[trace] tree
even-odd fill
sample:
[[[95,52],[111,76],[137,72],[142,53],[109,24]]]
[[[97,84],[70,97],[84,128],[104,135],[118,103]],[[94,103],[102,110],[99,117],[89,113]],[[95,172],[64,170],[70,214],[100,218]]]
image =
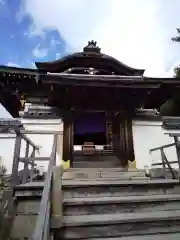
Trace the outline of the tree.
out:
[[[178,43],[180,43],[180,28],[176,28],[177,35],[176,36],[171,38],[172,41]],[[180,78],[180,65],[178,68],[177,66],[174,70],[174,77],[179,78]]]
[[[174,96],[173,97],[173,98],[168,100],[167,102],[162,105],[160,109],[161,115],[166,116],[180,116],[180,96],[178,95]],[[177,35],[175,37],[171,38],[172,41],[178,43],[180,43],[180,28],[178,28],[176,29]],[[178,67],[174,68],[174,77],[180,79],[180,64]]]
[[[180,66],[179,66],[175,68],[174,71],[174,77],[176,78],[180,78]]]
[[[2,191],[6,188],[7,188],[8,184],[6,176],[7,176],[7,170],[5,166],[4,166],[2,162],[2,158],[0,158],[0,195]]]
[[[172,40],[172,41],[176,42],[180,42],[180,28],[176,28],[177,34],[177,36],[171,38]]]

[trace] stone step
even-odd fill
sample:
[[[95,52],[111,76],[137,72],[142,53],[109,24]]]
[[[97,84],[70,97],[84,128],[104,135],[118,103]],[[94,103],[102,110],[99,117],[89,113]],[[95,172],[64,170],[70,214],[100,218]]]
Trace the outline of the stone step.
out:
[[[59,236],[65,239],[84,239],[112,237],[121,237],[137,235],[144,235],[166,233],[180,233],[180,211],[158,211],[156,212],[133,213],[109,214],[92,215],[74,216],[65,216],[63,223],[64,228],[59,231]]]
[[[108,168],[96,168],[92,167],[94,168],[74,168],[64,169],[65,174],[67,172],[81,172],[86,173],[93,172],[97,173],[101,172],[102,173],[106,172],[111,173],[115,173],[132,172],[141,172],[145,173],[145,170],[144,169],[140,169],[126,168],[122,167]]]
[[[43,190],[44,186],[44,182],[39,182],[40,181],[36,182],[31,182],[23,184],[21,184],[17,186],[16,185],[15,191],[15,195],[18,199],[21,198],[25,199],[34,198],[32,197],[36,198],[40,198],[42,195]]]
[[[105,168],[113,168],[118,167],[120,166],[120,162],[116,161],[117,162],[113,162],[105,161],[106,162],[100,161],[82,161],[84,162],[78,161],[80,162],[73,162],[73,168],[102,168],[100,167]]]
[[[86,198],[74,198],[64,199],[64,215],[68,216],[79,215],[83,215],[102,214],[102,213],[106,214],[113,213],[144,212],[159,211],[176,210],[180,210],[180,194],[175,194],[173,195],[168,195],[142,196],[120,197],[108,197]]]
[[[105,185],[107,186],[112,184],[115,185],[120,185],[124,186],[129,185],[148,185],[146,186],[155,185],[170,185],[175,186],[173,185],[180,186],[180,184],[179,180],[173,179],[160,179],[150,180],[150,179],[142,181],[126,181],[120,182],[117,180],[116,179],[111,182],[102,180],[101,182],[97,182],[92,179],[92,181],[88,182],[84,182],[77,179],[78,180],[66,180],[62,181],[64,186],[69,187],[76,187],[93,186],[99,185],[101,186]],[[21,184],[20,186],[22,186]]]
[[[25,189],[23,190],[30,189],[41,189],[42,190],[44,186],[44,182],[40,181],[35,182],[34,180],[34,182],[30,182],[23,184],[17,185],[15,188],[15,190],[19,191],[17,190],[22,190]]]
[[[111,172],[122,172],[126,171],[124,172],[131,171],[144,171],[144,169],[131,169],[118,167],[116,168],[109,168],[107,171],[107,168],[74,168],[64,169],[64,172],[76,172],[78,171],[83,172],[87,172],[91,171],[96,172],[105,172],[103,171],[108,172],[106,171]]]
[[[134,236],[122,237],[106,238],[91,238],[91,240],[171,240],[169,239],[174,240],[179,240],[180,238],[180,233],[169,233],[165,234],[160,234],[140,236]],[[84,240],[86,239],[81,239]]]
[[[161,211],[168,210],[180,210],[180,194],[175,194],[173,195],[169,195],[141,196],[121,197],[111,197],[89,198],[70,198],[64,199],[64,215],[83,215],[94,214],[122,212],[122,213],[129,212]],[[31,214],[33,215],[39,213],[40,199],[34,199],[22,200],[21,198],[18,202],[16,211],[17,215]]]
[[[94,155],[92,156],[109,156],[114,157],[115,156],[113,151],[111,150],[105,150],[101,151],[103,150],[97,150],[96,148]],[[80,157],[80,156],[83,157],[87,155],[84,155],[83,151],[79,150],[75,150],[77,151],[74,151],[74,157],[77,157],[75,156]]]
[[[164,178],[164,172],[163,168],[154,168],[150,169],[149,173],[152,179],[155,178]],[[166,172],[166,178],[171,178],[171,180],[173,176],[171,170],[167,168],[165,172]],[[178,169],[173,169],[174,176],[178,179],[180,175],[179,172],[179,171]]]
[[[26,215],[17,215],[14,220],[11,232],[11,238],[12,240],[15,239],[31,239],[33,231],[34,231],[36,224],[37,216],[39,215],[30,215],[24,214]]]
[[[33,239],[32,234],[34,233],[35,225],[36,227],[37,216],[39,215],[29,215],[25,214],[27,215],[19,215],[15,217],[11,231],[11,237],[8,239],[13,240],[18,240]],[[49,239],[53,239],[53,233],[51,233],[51,235]],[[46,239],[48,238],[44,238]]]
[[[92,171],[88,171],[86,168],[86,171],[67,171],[63,173],[63,179],[90,179],[88,178],[95,179],[100,178],[107,179],[111,178],[120,179],[130,179],[134,177],[145,177],[145,172],[143,171],[130,172],[116,171],[109,171],[104,169],[103,171],[99,169],[100,170]]]
[[[76,180],[62,180],[63,188],[64,198],[79,197],[83,198],[86,197],[95,197],[124,196],[144,195],[167,194],[180,194],[180,185],[178,180],[141,180],[113,180],[114,179],[108,180],[102,180],[98,181],[93,179],[88,181]]]
[[[87,183],[91,183],[92,181],[95,182],[100,182],[105,181],[110,183],[108,184],[113,184],[114,181],[120,181],[118,182],[127,181],[141,180],[144,181],[142,180],[147,180],[151,179],[149,177],[141,176],[130,176],[126,175],[128,176],[111,177],[97,177],[95,178],[87,176],[86,179],[84,176],[80,176],[77,178],[71,178],[63,179],[63,183],[65,182],[69,182],[73,180],[75,181],[79,180],[77,181],[86,181]]]
[[[33,199],[29,198],[31,199],[20,199],[17,204],[16,215],[37,215],[39,213],[40,207],[40,203],[41,199],[36,199],[38,198]]]
[[[73,162],[85,162],[89,161],[93,162],[97,161],[106,162],[106,161],[111,162],[120,162],[120,160],[115,156],[104,156],[98,155],[100,156],[96,155],[85,155],[81,156],[75,156],[73,160]]]

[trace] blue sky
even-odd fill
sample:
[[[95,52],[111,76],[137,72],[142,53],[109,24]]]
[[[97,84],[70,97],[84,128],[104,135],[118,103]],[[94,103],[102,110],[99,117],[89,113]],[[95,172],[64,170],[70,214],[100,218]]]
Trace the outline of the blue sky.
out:
[[[5,65],[34,68],[34,61],[47,61],[57,59],[72,52],[81,51],[89,40],[95,40],[101,48],[103,52],[116,58],[122,62],[135,68],[145,69],[145,75],[152,77],[172,77],[174,67],[180,64],[180,45],[171,41],[171,37],[176,35],[176,28],[180,26],[180,0],[77,0],[0,0],[0,64]]]
[[[171,42],[171,38],[176,32],[176,27],[180,27],[180,19],[179,15],[180,7],[180,0],[88,0],[0,0],[0,30],[1,35],[0,42],[0,64],[34,68],[34,61],[43,61],[54,60],[71,52],[80,51],[89,40],[96,40],[104,53],[108,54],[133,67],[142,68],[146,69],[145,75],[158,77],[163,76],[172,76],[174,67],[180,63],[180,45]]]
[[[21,19],[21,8],[22,4],[21,0],[0,0],[0,30],[1,34],[0,41],[0,64],[5,65],[27,67],[31,68],[34,67],[34,61],[40,61],[53,60],[61,56],[66,54],[65,50],[66,48],[65,43],[59,33],[55,30],[50,30],[46,31],[45,36],[30,36],[31,21],[30,16],[25,16]]]

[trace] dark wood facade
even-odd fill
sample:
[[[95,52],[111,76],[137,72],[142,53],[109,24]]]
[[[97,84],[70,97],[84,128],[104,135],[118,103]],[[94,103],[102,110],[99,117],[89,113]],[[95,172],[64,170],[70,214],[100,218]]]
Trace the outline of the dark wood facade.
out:
[[[144,70],[131,68],[111,57],[101,53],[95,42],[92,41],[84,48],[83,52],[73,54],[52,62],[36,63],[37,69],[25,69],[0,66],[0,101],[11,114],[15,117],[19,117],[19,110],[23,108],[21,99],[27,102],[49,106],[58,109],[58,116],[63,118],[64,123],[63,156],[64,160],[73,160],[72,150],[73,148],[73,111],[80,112],[88,110],[93,111],[103,111],[107,113],[111,116],[112,126],[112,138],[113,148],[115,153],[125,166],[128,160],[134,161],[134,153],[132,129],[132,119],[137,108],[158,108],[169,98],[174,94],[179,94],[180,80],[178,79],[148,78],[143,76]]]

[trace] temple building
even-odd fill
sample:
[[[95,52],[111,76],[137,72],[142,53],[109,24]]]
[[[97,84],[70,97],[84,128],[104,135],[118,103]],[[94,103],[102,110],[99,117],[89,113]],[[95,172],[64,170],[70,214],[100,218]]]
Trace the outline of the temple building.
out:
[[[107,158],[107,161],[111,161],[109,156],[116,158],[116,164],[111,166],[119,166],[123,167],[127,166],[128,161],[139,161],[143,166],[143,160],[146,165],[149,158],[148,149],[161,145],[169,141],[162,131],[162,121],[159,111],[160,107],[170,98],[174,95],[179,93],[180,81],[174,78],[151,78],[143,76],[145,69],[136,69],[128,66],[110,56],[103,54],[95,41],[90,41],[83,51],[66,56],[51,62],[36,62],[36,69],[29,69],[0,66],[0,101],[14,118],[21,118],[24,124],[34,122],[38,129],[38,123],[47,121],[56,122],[56,127],[61,124],[61,129],[63,133],[62,141],[59,142],[62,148],[62,157],[64,161],[70,160],[71,167],[82,165],[75,164],[77,157],[84,154],[87,158],[87,162],[92,160],[92,156],[99,156],[96,158]],[[85,148],[91,147],[91,153],[87,155]],[[105,166],[102,161],[101,167]],[[98,166],[93,164],[89,166]]]

